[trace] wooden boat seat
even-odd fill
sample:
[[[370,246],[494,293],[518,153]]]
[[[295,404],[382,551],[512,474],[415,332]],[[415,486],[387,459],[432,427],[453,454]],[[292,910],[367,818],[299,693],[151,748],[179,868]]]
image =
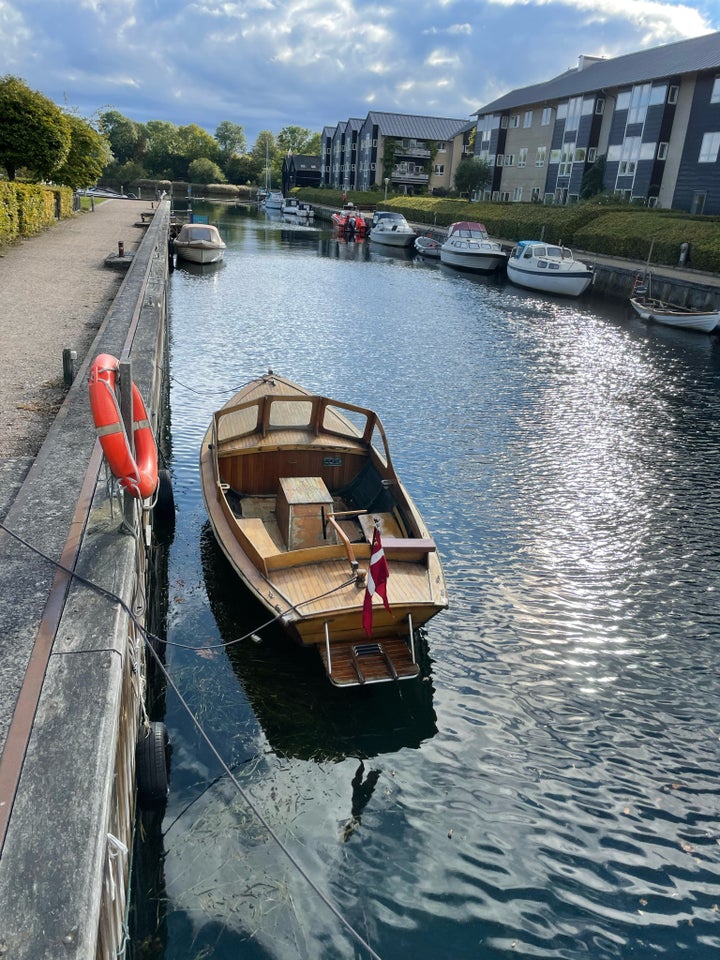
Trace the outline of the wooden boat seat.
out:
[[[384,543],[386,537],[402,538],[403,532],[392,513],[382,512],[378,513],[368,513],[357,517],[360,523],[364,534],[368,542],[372,542],[373,532],[377,520],[381,537]]]
[[[261,518],[236,518],[236,522],[240,535],[240,540],[246,552],[256,566],[267,573],[266,559],[276,556],[281,552],[268,532]]]

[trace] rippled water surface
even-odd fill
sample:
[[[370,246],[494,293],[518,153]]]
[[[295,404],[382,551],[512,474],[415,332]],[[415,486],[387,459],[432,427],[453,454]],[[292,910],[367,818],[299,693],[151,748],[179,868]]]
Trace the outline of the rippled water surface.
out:
[[[717,587],[720,575],[720,346],[717,337],[658,329],[601,300],[560,301],[382,252],[369,243],[339,244],[328,231],[289,228],[237,208],[210,209],[228,243],[225,263],[216,269],[178,268],[171,279],[172,472],[178,515],[168,568],[167,665],[178,689],[232,769],[242,792],[225,775],[170,689],[166,717],[173,745],[171,792],[161,836],[149,834],[138,856],[136,954],[173,960],[196,958],[363,958],[365,941],[382,960],[453,958],[716,958],[720,947],[719,708]],[[207,527],[197,469],[199,446],[212,414],[241,384],[270,368],[324,394],[371,407],[382,417],[398,469],[440,546],[451,606],[428,624],[422,639],[424,678],[414,684],[341,692],[329,686],[318,659],[268,630],[237,643],[266,619],[237,586]],[[248,801],[260,810],[294,864],[257,819]],[[297,867],[311,879],[343,918],[336,916]]]

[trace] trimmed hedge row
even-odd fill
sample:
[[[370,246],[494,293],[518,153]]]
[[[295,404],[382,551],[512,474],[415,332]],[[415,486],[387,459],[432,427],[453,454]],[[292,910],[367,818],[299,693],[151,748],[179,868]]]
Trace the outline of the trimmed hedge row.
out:
[[[23,237],[35,236],[54,224],[56,220],[70,217],[73,213],[73,190],[67,187],[54,187],[18,182],[0,181],[0,246],[9,244]]]
[[[720,272],[720,217],[704,217],[687,214],[681,211],[661,210],[590,202],[564,206],[529,204],[470,203],[462,200],[425,197],[395,197],[385,201],[376,193],[348,192],[347,199],[359,204],[376,203],[378,209],[396,210],[412,222],[445,227],[456,221],[469,220],[483,222],[491,236],[510,242],[526,239],[543,239],[551,243],[563,243],[588,253],[624,257],[643,262],[649,258],[653,264],[675,265],[679,262],[681,244],[689,243],[689,266],[708,272]],[[296,192],[306,201],[329,206],[341,206],[343,192],[331,190],[312,190],[304,188]]]

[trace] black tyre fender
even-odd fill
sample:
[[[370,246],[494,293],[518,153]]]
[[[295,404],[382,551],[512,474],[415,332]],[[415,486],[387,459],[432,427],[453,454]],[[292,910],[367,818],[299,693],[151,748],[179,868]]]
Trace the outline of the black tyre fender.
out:
[[[167,468],[161,468],[158,472],[158,484],[156,500],[154,510],[154,517],[157,524],[164,530],[172,530],[175,522],[175,505],[170,472]]]
[[[157,810],[165,807],[169,789],[169,738],[165,724],[159,721],[154,721],[140,726],[136,748],[136,777],[138,804],[142,810]]]

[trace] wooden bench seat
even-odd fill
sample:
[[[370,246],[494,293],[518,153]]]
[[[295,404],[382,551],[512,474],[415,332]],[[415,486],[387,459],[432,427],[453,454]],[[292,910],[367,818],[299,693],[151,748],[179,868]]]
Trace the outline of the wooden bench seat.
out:
[[[246,552],[256,566],[267,574],[267,568],[266,559],[276,556],[281,552],[268,532],[263,521],[258,518],[243,518],[236,518],[236,522],[240,535],[240,541]]]
[[[379,512],[381,513],[369,513],[358,516],[363,532],[368,542],[372,542],[373,532],[375,525],[375,520],[379,521],[378,525],[381,537],[384,543],[386,537],[391,537],[402,538],[402,531],[393,515],[390,513]]]

